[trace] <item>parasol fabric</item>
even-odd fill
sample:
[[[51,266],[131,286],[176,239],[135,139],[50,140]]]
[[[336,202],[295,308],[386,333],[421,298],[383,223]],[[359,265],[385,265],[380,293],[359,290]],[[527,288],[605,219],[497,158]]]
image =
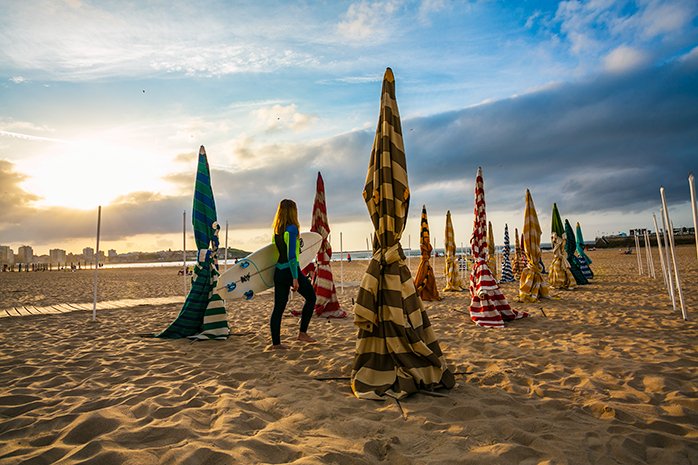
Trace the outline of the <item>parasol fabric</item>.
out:
[[[435,274],[430,262],[432,250],[432,246],[430,242],[430,236],[426,208],[424,205],[421,214],[420,237],[420,245],[421,259],[414,280],[416,289],[418,294],[423,301],[436,301],[441,300],[436,284]]]
[[[316,257],[317,263],[313,280],[313,286],[317,297],[315,308],[316,315],[328,318],[345,318],[348,314],[341,309],[337,296],[331,266],[332,249],[328,239],[330,231],[327,214],[324,180],[318,171],[311,227],[311,231],[319,233],[324,238]]]
[[[517,228],[515,228],[515,252],[512,270],[515,278],[517,281],[520,277],[520,274],[523,267],[522,264],[522,259],[521,257],[522,253],[520,245],[519,237]]]
[[[582,272],[578,259],[575,255],[576,247],[576,240],[571,225],[567,219],[565,221],[565,232],[568,240],[565,246],[567,254],[567,259],[570,265],[570,270],[572,273],[577,284],[582,285],[589,284],[589,282]]]
[[[504,283],[515,282],[515,280],[510,260],[510,245],[508,229],[508,225],[505,224],[504,237],[504,247],[502,253],[502,270],[500,279],[500,283]]]
[[[496,281],[497,279],[498,272],[497,267],[497,263],[495,249],[495,244],[492,223],[488,221],[487,251],[488,249],[487,259],[487,263],[490,270]]]
[[[351,388],[356,397],[366,399],[381,399],[385,396],[400,398],[419,391],[453,387],[455,383],[454,375],[447,366],[435,333],[418,295],[400,243],[408,214],[410,195],[401,126],[395,94],[395,83],[392,71],[388,68],[385,73],[382,90],[380,115],[371,153],[363,195],[375,230],[373,255],[361,283],[354,309],[354,323],[358,328],[356,350],[351,373]]]
[[[591,258],[585,253],[585,245],[580,224],[578,221],[576,224],[576,248],[577,254],[582,270],[587,278],[590,279],[594,277],[593,271],[590,266],[592,262]],[[586,265],[586,271],[584,270]]]
[[[484,182],[482,174],[482,168],[478,168],[475,185],[474,226],[470,242],[474,263],[471,271],[469,289],[471,297],[469,312],[472,320],[479,326],[492,327],[504,327],[504,322],[528,316],[526,312],[517,312],[512,310],[506,298],[502,293],[487,264],[488,248],[487,233],[488,227],[486,216]]]
[[[463,290],[458,263],[456,256],[456,244],[454,231],[450,211],[447,211],[446,217],[445,236],[445,265],[446,285],[443,291],[461,291]]]
[[[553,249],[553,259],[550,267],[549,280],[550,287],[558,289],[571,289],[576,287],[576,282],[570,269],[570,265],[567,259],[566,243],[567,243],[566,235],[556,203],[554,203],[552,212],[551,233],[551,241]]]
[[[198,251],[190,291],[179,314],[169,327],[154,337],[163,338],[226,339],[230,334],[224,300],[216,291],[218,277],[217,260],[220,227],[217,221],[216,208],[211,184],[209,167],[205,150],[201,145],[199,153],[193,205],[192,217],[195,239]]]
[[[548,285],[544,280],[542,275],[540,242],[542,233],[533,201],[532,197],[529,190],[527,189],[522,238],[523,251],[526,259],[526,266],[522,271],[520,279],[519,294],[519,300],[527,302],[536,302],[540,298],[549,298],[549,292]]]

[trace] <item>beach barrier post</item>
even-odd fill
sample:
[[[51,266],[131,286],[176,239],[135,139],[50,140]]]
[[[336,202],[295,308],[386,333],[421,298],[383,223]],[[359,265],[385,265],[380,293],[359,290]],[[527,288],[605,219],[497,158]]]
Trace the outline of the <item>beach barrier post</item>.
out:
[[[651,244],[649,236],[649,233],[647,229],[645,229],[644,234],[645,245],[647,258],[648,267],[648,271],[651,277],[654,279],[656,278],[651,249]]]
[[[98,284],[98,272],[99,250],[100,235],[101,225],[101,204],[98,208],[97,233],[96,240],[95,267],[93,282],[93,310],[92,321],[96,321],[97,290]]]
[[[183,275],[184,295],[187,296],[187,278],[186,255],[186,211],[183,211]]]
[[[229,223],[226,219],[226,226],[225,243],[224,262],[224,271],[227,271],[227,263],[228,243],[228,231]]]
[[[698,208],[696,198],[696,194],[694,177],[693,173],[690,173],[688,178],[691,196],[692,212],[693,216],[694,230],[694,236],[696,244],[696,253],[698,258]]]
[[[660,264],[662,269],[663,277],[667,290],[669,289],[668,280],[666,273],[666,269],[665,266],[661,240],[660,232],[656,218],[656,215],[653,213],[652,215],[654,224],[658,248],[658,252],[660,260]]]
[[[344,288],[343,269],[343,235],[341,231],[340,233],[340,284],[341,292],[344,293]]]
[[[675,247],[673,233],[673,225],[670,219],[665,197],[664,187],[660,186],[660,194],[668,228],[670,232],[669,241],[672,263],[674,269],[674,273],[682,314],[683,319],[687,321],[688,320],[683,298],[678,269],[676,260]]]

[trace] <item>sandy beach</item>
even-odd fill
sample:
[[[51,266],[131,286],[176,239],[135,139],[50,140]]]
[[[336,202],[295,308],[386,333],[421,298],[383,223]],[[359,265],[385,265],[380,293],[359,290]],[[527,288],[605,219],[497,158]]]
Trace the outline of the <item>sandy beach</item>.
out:
[[[357,335],[352,320],[313,319],[309,331],[319,342],[310,345],[293,340],[298,321],[288,313],[282,324],[282,340],[291,347],[285,352],[269,351],[268,321],[274,297],[269,291],[250,301],[227,302],[229,324],[234,335],[226,341],[157,340],[138,336],[165,328],[179,312],[179,304],[145,306],[99,311],[94,323],[89,312],[0,318],[0,464],[299,464],[600,464],[698,464],[698,264],[693,246],[678,248],[684,297],[691,321],[683,321],[665,292],[655,248],[656,279],[637,275],[635,255],[622,255],[618,249],[590,251],[596,279],[571,291],[551,291],[552,298],[535,304],[517,303],[517,285],[501,285],[513,307],[533,314],[500,330],[477,328],[468,317],[469,293],[441,293],[443,300],[425,304],[444,353],[457,377],[457,387],[438,396],[419,394],[399,402],[357,400],[348,383]],[[0,274],[0,310],[18,304],[37,306],[91,302],[93,271]],[[100,269],[99,299],[112,300],[183,296],[183,284],[175,269]],[[344,293],[338,289],[341,306],[349,311],[367,262],[343,264]],[[442,257],[435,264],[439,290],[445,286]],[[296,296],[288,309],[300,306],[302,299]],[[340,266],[334,263],[335,282],[339,282]],[[410,260],[413,276],[419,259]]]

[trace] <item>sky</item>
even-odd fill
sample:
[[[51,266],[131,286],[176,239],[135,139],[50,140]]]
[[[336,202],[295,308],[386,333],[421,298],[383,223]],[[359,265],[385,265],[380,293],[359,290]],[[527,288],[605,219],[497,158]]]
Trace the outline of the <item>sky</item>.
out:
[[[692,226],[688,174],[698,169],[698,4],[694,1],[407,1],[158,1],[0,0],[0,201],[0,245],[31,245],[37,255],[56,247],[77,253],[95,244],[98,205],[102,205],[101,250],[132,251],[181,250],[183,213],[187,215],[187,243],[192,248],[191,210],[198,148],[206,146],[219,222],[228,225],[228,246],[252,251],[270,242],[272,217],[281,198],[293,198],[298,204],[302,229],[309,229],[318,171],[324,177],[333,250],[363,250],[373,229],[361,195],[378,117],[382,76],[388,66],[394,70],[412,198],[402,247],[418,247],[420,207],[426,204],[432,237],[442,246],[446,211],[452,212],[457,242],[467,244],[472,231],[474,183],[478,165],[483,167],[488,219],[493,222],[496,244],[502,244],[504,225],[522,230],[525,189],[532,193],[545,238],[549,234],[552,205],[556,201],[562,217],[582,224],[585,240],[638,227],[653,228],[652,213],[659,215],[660,186],[664,186],[674,226]]]

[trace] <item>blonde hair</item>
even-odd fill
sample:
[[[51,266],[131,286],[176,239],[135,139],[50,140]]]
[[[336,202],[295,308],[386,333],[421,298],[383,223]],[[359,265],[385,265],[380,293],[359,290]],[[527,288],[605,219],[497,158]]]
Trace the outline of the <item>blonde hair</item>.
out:
[[[297,206],[293,200],[288,199],[284,199],[279,203],[272,226],[273,228],[274,234],[283,234],[287,226],[293,224],[300,229],[300,223],[299,225]]]

